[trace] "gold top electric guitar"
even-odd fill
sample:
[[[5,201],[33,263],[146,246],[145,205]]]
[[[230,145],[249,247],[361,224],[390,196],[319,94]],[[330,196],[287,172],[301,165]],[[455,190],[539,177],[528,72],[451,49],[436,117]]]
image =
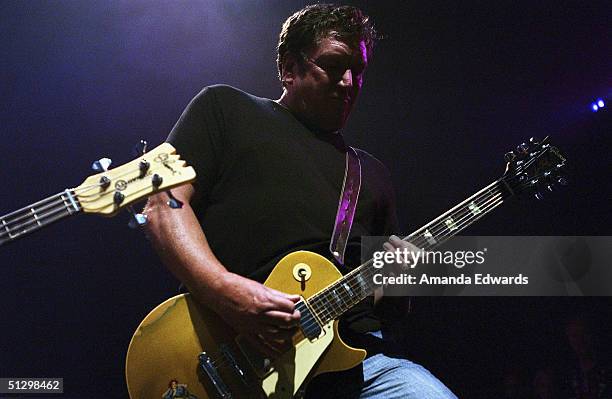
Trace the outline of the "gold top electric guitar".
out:
[[[105,158],[94,163],[94,168],[102,171],[85,179],[83,183],[76,188],[68,189],[15,211],[0,217],[0,245],[10,242],[63,218],[82,212],[100,214],[104,216],[113,216],[126,206],[132,211],[133,225],[146,223],[146,218],[142,215],[134,213],[129,206],[133,202],[158,192],[166,191],[173,187],[195,180],[196,173],[192,167],[188,167],[180,158],[173,146],[168,143],[164,143],[134,160],[108,171],[110,160]],[[181,206],[168,190],[170,206]]]
[[[267,359],[240,336],[215,313],[194,301],[189,294],[178,295],[165,301],[147,315],[134,334],[129,347],[126,360],[126,375],[128,391],[132,399],[177,397],[192,398],[292,398],[303,384],[318,374],[352,368],[362,362],[366,355],[366,350],[352,348],[344,343],[338,333],[338,317],[375,291],[372,275],[376,272],[369,261],[344,276],[323,256],[307,251],[298,251],[287,255],[277,264],[264,284],[280,291],[301,295],[302,299],[295,305],[301,312],[300,330],[293,340],[293,349],[274,360]],[[547,143],[547,138],[539,143],[532,139],[529,145],[521,144],[516,151],[506,154],[507,168],[503,176],[405,238],[420,248],[430,249],[458,233],[500,205],[508,198],[530,189],[550,189],[554,183],[567,184],[559,172],[566,160],[556,148]]]

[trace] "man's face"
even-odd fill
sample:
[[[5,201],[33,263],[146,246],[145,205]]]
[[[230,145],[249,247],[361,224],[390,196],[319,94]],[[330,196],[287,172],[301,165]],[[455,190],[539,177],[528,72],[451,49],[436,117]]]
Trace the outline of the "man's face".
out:
[[[297,113],[298,117],[311,128],[327,132],[335,132],[343,127],[355,103],[362,86],[364,73],[367,66],[367,50],[364,42],[348,43],[332,37],[328,37],[321,40],[316,48],[304,54],[305,59],[302,70],[294,63],[292,83],[286,86],[292,101],[292,111]]]

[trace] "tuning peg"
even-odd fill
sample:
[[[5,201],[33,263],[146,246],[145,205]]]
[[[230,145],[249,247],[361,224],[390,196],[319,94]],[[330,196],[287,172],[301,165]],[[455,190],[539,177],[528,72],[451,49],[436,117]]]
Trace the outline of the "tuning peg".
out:
[[[145,176],[150,167],[150,163],[144,159],[139,162],[139,166],[140,176],[141,178]]]
[[[522,144],[518,145],[516,149],[517,151],[518,152],[522,154],[527,154],[529,148],[527,144],[525,143],[520,143]]]
[[[558,177],[557,181],[560,185],[564,186],[568,185],[568,181],[563,177],[559,176],[561,177]]]
[[[534,195],[537,200],[542,200],[543,198],[543,194],[539,192],[536,192]]]
[[[112,160],[108,158],[102,158],[98,160],[94,162],[93,162],[91,167],[94,171],[98,172],[107,171],[109,168],[112,162]]]
[[[104,190],[105,190],[110,186],[111,182],[111,180],[106,176],[102,176],[99,181],[100,187]]]
[[[130,220],[128,224],[129,227],[133,229],[146,225],[148,221],[147,217],[148,216],[143,214],[135,212],[135,211],[132,206],[127,207],[127,209],[130,214]]]
[[[158,189],[161,185],[163,182],[163,178],[158,174],[154,174],[152,177],[152,184],[155,189]]]
[[[125,199],[125,195],[123,194],[119,191],[115,191],[114,195],[113,196],[113,201],[116,205],[120,205],[123,201]]]
[[[532,137],[529,139],[529,143],[532,145],[535,145],[536,146],[540,144],[540,143],[536,138]]]
[[[170,190],[167,190],[166,192],[169,198],[168,202],[167,200],[167,205],[174,209],[179,209],[183,207],[183,202],[179,200],[174,197]]]
[[[516,154],[512,151],[508,151],[504,156],[506,162],[513,162],[516,158]]]
[[[552,192],[553,190],[553,185],[551,184],[547,184],[546,187],[548,190],[548,191]]]
[[[145,154],[147,150],[148,143],[144,140],[141,140],[133,147],[132,151],[132,155],[135,157]]]

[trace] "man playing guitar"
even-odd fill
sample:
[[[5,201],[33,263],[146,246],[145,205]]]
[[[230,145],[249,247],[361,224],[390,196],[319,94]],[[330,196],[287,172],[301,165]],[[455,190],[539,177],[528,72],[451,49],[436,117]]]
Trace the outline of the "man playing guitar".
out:
[[[372,56],[376,33],[368,17],[355,7],[317,4],[300,10],[286,20],[279,37],[277,63],[283,90],[281,97],[275,101],[257,97],[225,85],[208,86],[192,100],[167,139],[197,171],[197,182],[173,189],[174,196],[185,204],[180,210],[165,206],[166,196],[151,196],[145,210],[148,217],[147,233],[164,263],[186,286],[197,301],[213,310],[247,340],[271,358],[290,349],[300,315],[295,305],[300,298],[267,287],[261,284],[279,259],[289,252],[303,249],[327,255],[345,169],[345,154],[349,150],[340,131],[345,124],[363,85],[365,71]],[[375,352],[360,366],[345,372],[323,375],[310,382],[306,397],[389,398],[456,398],[447,388],[424,368],[405,359],[394,358]],[[361,191],[346,251],[346,266],[359,264],[359,238],[365,235],[388,236],[398,230],[393,192],[388,171],[376,158],[358,150],[362,173]],[[373,301],[368,298],[341,319],[341,326],[354,341],[367,340],[384,343],[380,323],[373,314]],[[337,265],[343,274],[351,270],[343,265]],[[388,245],[400,246],[394,237]]]

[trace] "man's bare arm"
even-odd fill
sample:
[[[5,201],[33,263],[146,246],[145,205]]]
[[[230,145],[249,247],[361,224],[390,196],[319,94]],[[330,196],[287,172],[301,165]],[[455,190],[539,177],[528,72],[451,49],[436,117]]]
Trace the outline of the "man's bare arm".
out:
[[[294,309],[294,304],[300,296],[285,294],[266,287],[259,283],[230,272],[221,264],[212,251],[190,203],[196,193],[192,185],[185,185],[172,190],[173,196],[183,202],[183,207],[178,209],[171,208],[166,204],[167,194],[161,194],[150,197],[145,209],[148,220],[146,231],[148,236],[163,262],[174,275],[185,284],[196,300],[214,310],[237,330],[255,342],[265,345],[270,355],[287,349],[299,317],[299,312]]]

